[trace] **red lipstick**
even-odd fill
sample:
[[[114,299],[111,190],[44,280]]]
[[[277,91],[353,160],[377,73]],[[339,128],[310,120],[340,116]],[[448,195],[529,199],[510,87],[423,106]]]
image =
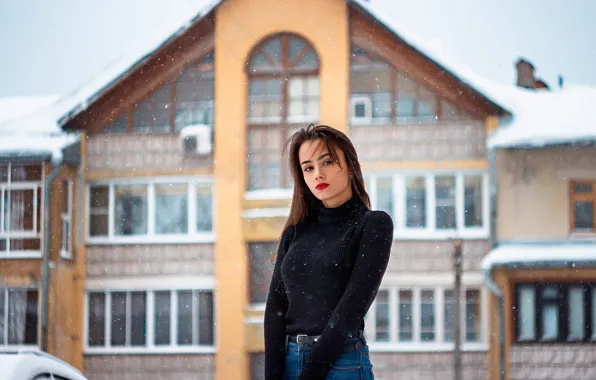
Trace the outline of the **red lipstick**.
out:
[[[317,191],[318,190],[323,190],[329,186],[329,184],[325,183],[321,183],[316,186]]]

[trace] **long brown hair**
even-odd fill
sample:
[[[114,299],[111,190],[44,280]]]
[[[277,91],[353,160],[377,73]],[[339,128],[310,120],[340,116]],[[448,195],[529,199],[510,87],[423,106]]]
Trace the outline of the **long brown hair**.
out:
[[[282,231],[282,235],[289,227],[300,223],[314,217],[320,202],[311,192],[304,180],[298,155],[300,147],[304,142],[320,139],[325,144],[332,159],[339,164],[338,149],[344,153],[347,168],[351,177],[351,184],[352,192],[366,207],[370,209],[370,199],[365,189],[364,181],[356,150],[348,136],[339,130],[326,125],[318,125],[310,124],[307,128],[302,128],[293,134],[287,141],[283,151],[283,156],[287,154],[294,185],[293,194],[289,216]],[[272,262],[277,257],[277,251],[272,257]]]

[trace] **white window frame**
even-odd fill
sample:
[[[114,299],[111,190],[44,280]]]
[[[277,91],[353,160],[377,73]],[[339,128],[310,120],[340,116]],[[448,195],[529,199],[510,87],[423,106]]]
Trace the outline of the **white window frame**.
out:
[[[72,180],[68,179],[64,182],[67,186],[67,199],[66,212],[61,212],[60,216],[61,222],[61,241],[60,254],[61,258],[66,259],[72,259],[72,214],[73,190],[73,184]]]
[[[88,183],[86,187],[87,195],[86,209],[87,229],[86,235],[87,243],[95,245],[124,244],[156,244],[201,243],[213,243],[216,239],[214,229],[216,196],[215,185],[212,176],[203,177],[167,177],[128,179],[106,180]],[[188,191],[187,214],[189,226],[189,232],[185,234],[155,234],[155,186],[160,184],[183,184],[188,185]],[[126,236],[119,236],[114,233],[115,187],[120,185],[147,185],[147,234]],[[91,188],[96,186],[105,186],[109,188],[108,213],[108,236],[91,236]],[[212,204],[212,231],[196,231],[196,186],[210,185]]]
[[[123,354],[214,354],[217,350],[217,338],[215,326],[217,318],[217,309],[215,293],[215,279],[211,277],[181,276],[177,277],[157,276],[149,279],[87,280],[84,301],[84,329],[83,333],[84,345],[84,353],[88,355]],[[212,345],[177,345],[178,291],[208,291],[213,293],[213,329],[214,341]],[[126,292],[129,298],[131,292],[146,292],[146,341],[145,346],[123,346],[111,347],[111,292]],[[104,346],[89,346],[89,293],[97,293],[105,293],[105,324],[104,328],[105,340]],[[170,345],[155,345],[155,292],[170,292]],[[192,323],[198,323],[198,319]]]
[[[43,181],[21,181],[13,183],[11,182],[12,163],[9,162],[7,166],[8,174],[7,182],[0,184],[0,240],[6,240],[6,249],[0,252],[0,258],[21,258],[25,259],[30,258],[42,258],[42,233],[38,231],[40,225],[43,225],[44,212],[41,209],[41,220],[38,220],[38,210],[43,204],[43,190]],[[33,226],[32,230],[17,231],[5,232],[5,225],[4,214],[5,210],[4,197],[8,191],[10,204],[10,190],[33,190]],[[40,240],[40,250],[10,250],[10,239],[36,239]],[[39,163],[41,170],[41,177],[44,178],[44,167],[42,163]]]
[[[370,96],[360,95],[352,95],[350,98],[350,118],[352,124],[372,124],[372,99]],[[357,117],[355,113],[355,107],[360,104],[364,104],[366,111],[364,117]]]
[[[367,191],[371,200],[372,209],[377,209],[377,192],[376,179],[380,177],[393,177],[393,210],[392,214],[394,222],[394,239],[419,240],[444,240],[456,238],[473,239],[485,239],[489,237],[490,231],[490,202],[488,174],[484,171],[453,171],[411,172],[382,172],[366,173],[364,177],[368,186]],[[456,229],[436,229],[436,215],[435,180],[437,176],[455,176]],[[421,228],[406,227],[406,181],[408,177],[425,177],[426,214],[427,222],[425,227]],[[465,209],[464,176],[480,176],[482,180],[482,215],[483,225],[479,227],[464,227]]]
[[[37,296],[38,318],[37,329],[39,330],[40,325],[39,314],[39,310],[41,298],[40,289],[27,287],[12,286],[10,287],[0,287],[0,292],[4,292],[4,303],[3,307],[5,312],[4,316],[0,315],[0,318],[4,318],[3,324],[5,329],[0,330],[0,334],[3,334],[3,344],[0,344],[0,349],[11,351],[18,351],[19,349],[26,348],[38,347],[40,338],[38,330],[37,342],[38,342],[34,344],[8,344],[8,329],[9,325],[8,320],[8,306],[8,302],[9,298],[8,293],[9,289],[20,289],[28,291],[31,290],[37,290]]]
[[[452,280],[448,277],[440,275],[433,285],[425,282],[429,280],[419,278],[410,282],[414,285],[407,284],[407,279],[395,278],[390,278],[380,287],[379,291],[389,291],[390,342],[379,342],[375,341],[376,331],[376,299],[372,304],[365,318],[365,337],[369,344],[371,351],[382,352],[427,352],[450,351],[454,350],[454,342],[444,342],[444,314],[445,310],[444,295],[445,290],[453,290]],[[477,279],[472,275],[464,279],[461,291],[460,316],[462,323],[461,333],[462,351],[488,351],[488,338],[489,334],[488,325],[488,297],[487,290],[483,287],[481,275]],[[480,340],[476,342],[465,342],[465,335],[466,327],[465,302],[466,290],[480,290]],[[399,316],[398,312],[399,298],[399,293],[402,289],[412,291],[413,311],[412,309],[413,333],[412,342],[398,342]],[[421,294],[422,290],[434,290],[435,316],[435,341],[427,342],[421,340],[421,320],[420,316]]]

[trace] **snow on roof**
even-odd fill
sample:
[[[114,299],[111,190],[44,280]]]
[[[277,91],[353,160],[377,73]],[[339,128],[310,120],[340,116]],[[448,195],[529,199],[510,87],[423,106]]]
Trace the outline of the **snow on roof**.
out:
[[[183,33],[196,22],[216,8],[224,0],[212,0],[205,3],[191,18],[187,18],[180,26],[172,27],[170,22],[152,37],[140,42],[128,53],[97,76],[92,81],[75,92],[72,97],[75,101],[70,109],[58,120],[62,126],[83,111],[99,97],[135,68],[141,65],[153,54],[170,41]],[[387,28],[430,59],[442,66],[466,84],[478,91],[485,96],[493,103],[498,104],[494,99],[492,94],[486,92],[477,82],[478,76],[468,67],[457,64],[442,51],[437,43],[430,43],[419,38],[404,28],[391,18],[390,14],[379,1],[357,0],[350,1],[359,6],[370,14]]]
[[[46,96],[24,96],[14,97],[0,98],[0,123],[12,119],[25,115],[35,110],[48,105],[54,102],[58,99],[58,95],[50,95]]]
[[[593,242],[587,243],[559,243],[543,243],[510,243],[501,245],[494,249],[482,259],[482,269],[487,270],[500,266],[513,267],[557,266],[562,267],[574,266],[589,263],[596,266],[596,246]]]
[[[574,85],[570,85],[562,89],[550,91],[544,90],[527,90],[514,87],[501,92],[509,97],[507,101],[513,113],[513,118],[507,123],[502,125],[489,139],[489,147],[498,148],[518,148],[531,147],[538,148],[553,145],[592,142],[596,141],[596,120],[594,116],[594,108],[596,104],[596,87]]]
[[[78,140],[78,134],[68,133],[63,132],[57,123],[58,117],[70,106],[70,101],[58,100],[54,96],[51,102],[39,107],[31,107],[29,113],[22,109],[19,116],[0,121],[0,157],[8,158],[36,156],[48,156],[52,159],[59,159],[62,154],[62,149]],[[0,103],[11,103],[10,99],[4,101],[0,99]],[[34,105],[42,104],[40,103],[30,103]]]
[[[99,98],[122,78],[147,61],[152,55],[169,42],[181,35],[199,20],[212,11],[222,0],[203,1],[199,6],[193,6],[178,19],[167,19],[160,25],[158,30],[137,43],[123,55],[88,83],[73,92],[70,97],[73,103],[59,119],[59,123],[63,125],[80,113],[87,109],[89,105]]]

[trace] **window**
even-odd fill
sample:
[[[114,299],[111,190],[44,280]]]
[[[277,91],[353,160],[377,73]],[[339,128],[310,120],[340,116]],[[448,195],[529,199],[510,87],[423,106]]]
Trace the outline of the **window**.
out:
[[[398,70],[382,59],[362,49],[356,45],[352,45],[350,73],[351,113],[351,120],[353,124],[377,124],[382,123],[419,121],[424,122],[434,122],[439,119],[451,120],[464,119],[468,117],[465,111],[451,102],[444,99],[439,95],[414,79],[406,73]]]
[[[375,300],[366,317],[366,330],[367,338],[373,345],[401,345],[413,348],[418,345],[439,345],[446,350],[451,348],[443,344],[453,344],[454,338],[454,313],[457,306],[453,289],[441,287],[425,288],[407,288],[392,287],[380,289]],[[460,308],[462,343],[467,344],[483,344],[482,325],[484,316],[481,311],[481,290],[467,287],[462,290]]]
[[[71,236],[72,228],[71,230],[72,222],[72,212],[73,190],[72,181],[68,180],[64,180],[61,185],[62,205],[62,209],[60,214],[61,224],[61,243],[60,254],[62,258],[72,258],[72,240]]]
[[[545,283],[543,284],[521,284],[516,286],[516,303],[515,314],[516,338],[517,342],[526,343],[561,342],[596,342],[596,313],[592,312],[596,309],[596,284],[559,284]]]
[[[0,288],[0,347],[13,346],[38,345],[38,292],[36,289],[20,288]]]
[[[213,126],[214,94],[214,82],[213,51],[196,61],[192,62],[176,77],[163,84],[146,97],[140,100],[120,114],[108,120],[101,132],[114,133],[121,133],[130,131],[138,133],[167,133],[173,130],[178,131],[187,126],[202,124]]]
[[[212,230],[212,184],[208,182],[185,182],[182,179],[178,182],[100,183],[89,185],[89,241],[119,242],[124,241],[170,241],[175,242],[190,239],[211,238]]]
[[[248,108],[247,112],[249,125],[247,146],[248,154],[248,190],[257,190],[271,188],[290,188],[292,184],[288,167],[283,161],[281,156],[284,143],[295,130],[307,123],[319,121],[319,62],[317,54],[307,41],[297,36],[285,33],[276,35],[266,40],[254,49],[247,64],[248,86]]]
[[[37,256],[41,255],[40,244],[41,206],[41,193],[42,165],[37,163],[0,163],[0,256]]]
[[[383,174],[365,174],[367,185],[367,190],[370,195],[373,209],[387,211],[394,218],[395,236],[404,238],[451,237],[456,234],[463,238],[479,238],[488,236],[488,198],[487,189],[488,183],[487,176],[483,173],[447,173],[437,174],[429,173],[424,175],[404,173],[391,175]]]
[[[574,181],[570,183],[571,209],[571,231],[574,233],[587,233],[592,234],[595,232],[596,216],[595,208],[596,202],[596,182],[584,182]]]
[[[214,319],[213,292],[209,290],[190,290],[118,291],[101,292],[95,291],[87,293],[87,324],[86,351],[91,352],[122,351],[126,352],[165,351],[172,348],[185,349],[193,349],[214,346]]]
[[[277,243],[271,242],[262,242],[258,243],[253,243],[249,244],[250,266],[250,303],[265,303],[266,301],[273,273],[274,265],[271,261],[271,257],[277,249]]]

